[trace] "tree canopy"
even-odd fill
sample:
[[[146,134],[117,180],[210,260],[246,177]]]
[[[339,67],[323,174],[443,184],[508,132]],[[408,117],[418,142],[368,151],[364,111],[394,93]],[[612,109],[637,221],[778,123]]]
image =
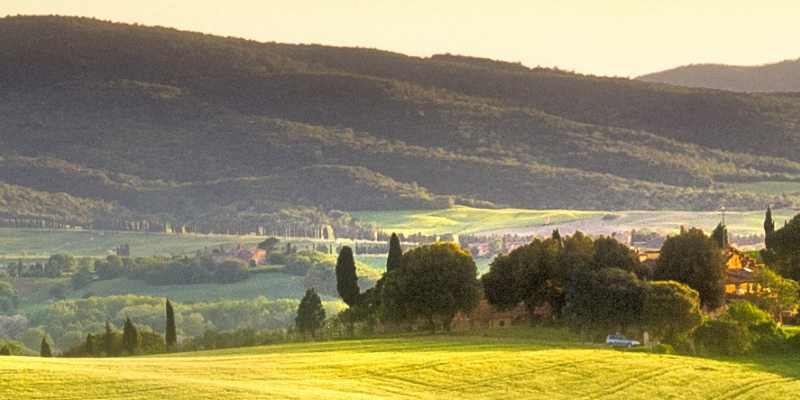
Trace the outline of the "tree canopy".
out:
[[[352,307],[356,305],[359,299],[360,291],[358,284],[358,278],[356,272],[356,267],[352,249],[348,246],[343,246],[339,253],[335,268],[337,293],[348,306]]]
[[[402,250],[400,242],[397,234],[393,232],[390,238],[388,256],[387,255],[386,271],[389,272],[398,268],[401,262]]]
[[[173,349],[177,342],[177,333],[174,310],[171,303],[168,298],[166,301],[166,312],[165,335],[165,342],[167,349]]]
[[[438,325],[449,331],[451,321],[457,312],[461,311],[467,313],[473,310],[477,306],[481,296],[481,288],[477,276],[477,267],[471,256],[452,243],[435,243],[414,248],[403,253],[400,267],[386,274],[382,289],[382,303],[384,316],[389,320],[412,321],[418,318],[424,319],[429,329],[434,331]]]
[[[681,337],[694,330],[702,324],[702,314],[700,310],[699,294],[688,286],[674,281],[655,281],[649,283],[646,287],[643,310],[642,325],[655,337],[665,338],[669,341],[676,338]]]
[[[322,307],[321,300],[315,289],[312,288],[307,290],[299,305],[295,322],[298,331],[303,334],[310,334],[312,338],[316,338],[316,331],[321,328],[326,317],[325,309]]]
[[[682,228],[678,235],[670,236],[665,240],[655,265],[654,276],[655,280],[669,281],[670,280],[682,283],[697,291],[699,295],[701,306],[709,310],[714,310],[724,304],[726,268],[722,252],[715,241],[709,237],[700,229],[694,228],[687,230]]]
[[[782,276],[796,281],[800,281],[800,238],[800,213],[786,223],[786,225],[774,231],[773,233],[766,236],[765,240],[766,250],[761,252],[765,263]]]

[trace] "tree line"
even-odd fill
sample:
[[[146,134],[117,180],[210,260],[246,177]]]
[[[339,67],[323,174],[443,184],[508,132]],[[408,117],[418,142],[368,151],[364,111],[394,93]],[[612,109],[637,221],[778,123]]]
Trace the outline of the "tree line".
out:
[[[607,237],[591,238],[578,231],[563,238],[557,230],[548,238],[534,238],[530,243],[494,258],[488,272],[478,279],[471,256],[453,244],[439,243],[420,246],[402,253],[395,235],[390,239],[386,271],[373,288],[361,293],[350,247],[342,248],[337,259],[337,293],[349,307],[336,316],[352,333],[357,325],[366,330],[409,327],[448,330],[456,312],[469,314],[483,297],[498,310],[509,310],[523,304],[535,322],[541,305],[550,310],[537,321],[567,326],[595,342],[610,332],[626,332],[637,335],[647,331],[651,338],[687,353],[740,354],[752,348],[775,352],[800,344],[800,339],[792,340],[778,327],[784,314],[798,309],[798,283],[765,267],[753,271],[753,282],[760,290],[736,301],[727,300],[725,286],[727,267],[724,252],[727,234],[726,227],[720,223],[711,236],[696,228],[685,229],[665,239],[656,263],[648,267],[641,263],[635,252],[615,239]],[[313,336],[314,330],[322,324],[325,316],[298,309],[298,328]],[[790,263],[796,255],[780,250],[775,231],[767,230],[773,246],[767,250],[783,255],[783,263]],[[795,218],[779,235],[788,234],[800,218]],[[305,299],[316,304],[314,291],[308,291]],[[720,342],[719,334],[731,340]],[[800,235],[793,230],[795,241]],[[769,262],[777,270],[781,266]]]

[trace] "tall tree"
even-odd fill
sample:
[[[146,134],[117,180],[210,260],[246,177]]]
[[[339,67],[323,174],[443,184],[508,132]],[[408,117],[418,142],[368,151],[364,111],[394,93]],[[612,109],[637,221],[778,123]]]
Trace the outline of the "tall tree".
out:
[[[88,333],[84,343],[84,354],[88,356],[92,356],[95,352],[94,345],[94,341],[93,337],[91,333]]]
[[[727,235],[728,237],[727,227],[720,222],[711,233],[711,237],[720,249],[727,249],[728,240]]]
[[[422,318],[426,320],[431,331],[435,331],[438,322],[444,329],[449,330],[451,321],[457,312],[461,311],[467,313],[477,307],[481,295],[480,284],[477,278],[477,267],[471,256],[452,243],[435,243],[414,248],[404,253],[401,260],[401,266],[386,275],[382,290],[382,304],[386,316],[390,319],[401,318],[407,320]]]
[[[646,267],[642,266],[634,251],[630,248],[616,239],[611,237],[603,236],[594,241],[594,251],[590,263],[590,268],[597,271],[606,268],[616,268],[635,273],[639,279],[648,278],[649,271]]]
[[[303,334],[307,333],[316,339],[316,331],[321,328],[326,316],[326,312],[322,306],[320,297],[313,288],[307,290],[299,305],[295,321],[298,331]]]
[[[47,340],[46,335],[42,337],[42,339],[40,349],[40,356],[43,357],[52,357],[52,354],[51,347]]]
[[[358,285],[358,279],[356,271],[356,267],[352,249],[348,246],[343,246],[339,253],[335,268],[337,287],[336,285],[337,292],[344,302],[350,307],[355,306],[359,299],[360,289]]]
[[[118,351],[115,347],[115,341],[114,339],[115,333],[110,323],[111,322],[106,321],[103,342],[104,348],[100,350],[105,352],[107,356],[113,356],[117,355]]]
[[[655,281],[649,283],[646,287],[643,312],[642,326],[657,338],[663,338],[669,342],[675,339],[684,337],[702,324],[702,315],[700,308],[699,296],[698,292],[683,284],[672,281]]]
[[[131,355],[135,354],[137,348],[139,343],[139,336],[137,330],[132,322],[128,316],[126,318],[123,329],[122,342],[123,349]]]
[[[664,281],[671,280],[685,284],[699,293],[701,306],[709,310],[715,310],[723,304],[725,292],[726,267],[722,253],[714,240],[709,237],[700,229],[693,228],[688,230],[682,229],[678,235],[670,236],[663,243],[659,257],[656,261],[654,273],[654,279]]]
[[[766,264],[774,271],[782,276],[796,281],[800,281],[800,246],[797,245],[800,243],[800,214],[796,215],[782,227],[765,237],[765,245],[766,249],[762,251],[762,256]]]
[[[628,327],[640,324],[644,302],[644,286],[634,273],[617,268],[605,268],[598,271],[585,270],[577,271],[575,275],[566,286],[566,302],[563,313],[570,326],[595,338],[608,332],[623,331]]]
[[[174,312],[171,302],[167,298],[166,303],[166,326],[165,339],[166,345],[168,350],[173,350],[177,343],[177,339],[176,326]]]
[[[522,299],[517,296],[515,292],[516,281],[515,280],[515,260],[509,255],[500,253],[490,262],[489,271],[483,274],[480,279],[483,287],[484,294],[489,304],[500,310],[507,310],[516,306]]]
[[[560,233],[558,229],[555,229],[552,231],[551,238],[554,240],[560,245],[562,245],[562,238]]]
[[[398,236],[393,232],[390,239],[389,243],[389,247],[386,268],[387,273],[396,269],[400,266],[402,254],[402,250],[400,242]]]
[[[763,289],[756,294],[754,303],[769,313],[774,320],[779,323],[783,322],[782,318],[785,311],[796,312],[800,301],[800,297],[798,294],[800,287],[796,281],[784,278],[767,268],[758,268],[753,273],[753,280]]]
[[[771,210],[770,206],[768,206],[765,217],[764,226],[765,235],[767,236],[771,234],[775,231],[775,223],[773,219]]]

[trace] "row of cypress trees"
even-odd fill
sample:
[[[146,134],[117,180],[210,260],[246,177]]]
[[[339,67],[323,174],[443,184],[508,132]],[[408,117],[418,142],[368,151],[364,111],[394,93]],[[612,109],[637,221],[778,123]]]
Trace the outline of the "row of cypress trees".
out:
[[[104,353],[109,356],[116,356],[123,352],[133,355],[139,350],[142,345],[151,348],[159,342],[166,346],[166,351],[171,352],[177,350],[177,335],[174,312],[171,302],[167,298],[166,303],[166,326],[164,340],[156,333],[150,332],[139,333],[129,316],[125,319],[121,337],[114,331],[110,324],[106,323],[105,333],[96,335],[88,334],[84,342],[77,346],[66,350],[63,355],[68,356],[91,356],[100,355]],[[40,351],[40,357],[53,357],[52,348],[44,335],[41,342]],[[7,345],[0,349],[0,355],[10,355],[10,349]]]

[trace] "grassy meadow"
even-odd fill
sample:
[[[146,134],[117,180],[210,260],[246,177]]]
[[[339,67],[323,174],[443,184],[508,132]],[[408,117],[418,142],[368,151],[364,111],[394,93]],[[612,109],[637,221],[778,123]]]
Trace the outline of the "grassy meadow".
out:
[[[721,221],[721,211],[698,212],[678,211],[584,211],[566,210],[482,209],[460,206],[449,209],[441,210],[371,212],[355,212],[354,215],[367,222],[374,222],[381,230],[407,234],[421,233],[426,234],[451,234],[507,233],[549,235],[552,229],[559,228],[562,234],[570,234],[576,230],[592,234],[600,233],[609,234],[633,229],[669,233],[677,232],[681,226],[690,227],[697,227],[709,232]],[[726,210],[725,215],[726,224],[730,233],[740,235],[762,235],[765,210],[751,211]],[[796,210],[773,210],[773,217],[778,227],[798,213]]]
[[[500,209],[484,209],[461,206],[457,206],[449,209],[437,210],[358,212],[351,213],[364,221],[375,222],[380,229],[408,235],[418,233],[429,235],[450,233],[457,234],[472,234],[500,229],[540,226],[549,220],[549,224],[554,224],[601,217],[608,213],[597,211],[552,210]]]
[[[167,234],[128,232],[116,232],[81,230],[44,230],[0,228],[0,259],[47,259],[50,255],[60,253],[70,253],[77,257],[95,257],[115,254],[117,246],[128,243],[131,248],[131,255],[135,257],[167,254],[173,255],[194,254],[198,249],[223,247],[230,249],[241,243],[254,246],[265,238],[256,236],[178,234]]]
[[[207,399],[230,398],[319,399],[438,398],[480,399],[537,398],[566,399],[584,398],[601,399],[778,399],[793,398],[800,390],[800,360],[790,357],[732,360],[716,360],[615,350],[565,341],[559,332],[545,332],[546,336],[560,339],[512,338],[481,334],[440,337],[417,337],[291,344],[152,357],[63,359],[5,357],[0,365],[0,393],[7,398],[24,398]]]

